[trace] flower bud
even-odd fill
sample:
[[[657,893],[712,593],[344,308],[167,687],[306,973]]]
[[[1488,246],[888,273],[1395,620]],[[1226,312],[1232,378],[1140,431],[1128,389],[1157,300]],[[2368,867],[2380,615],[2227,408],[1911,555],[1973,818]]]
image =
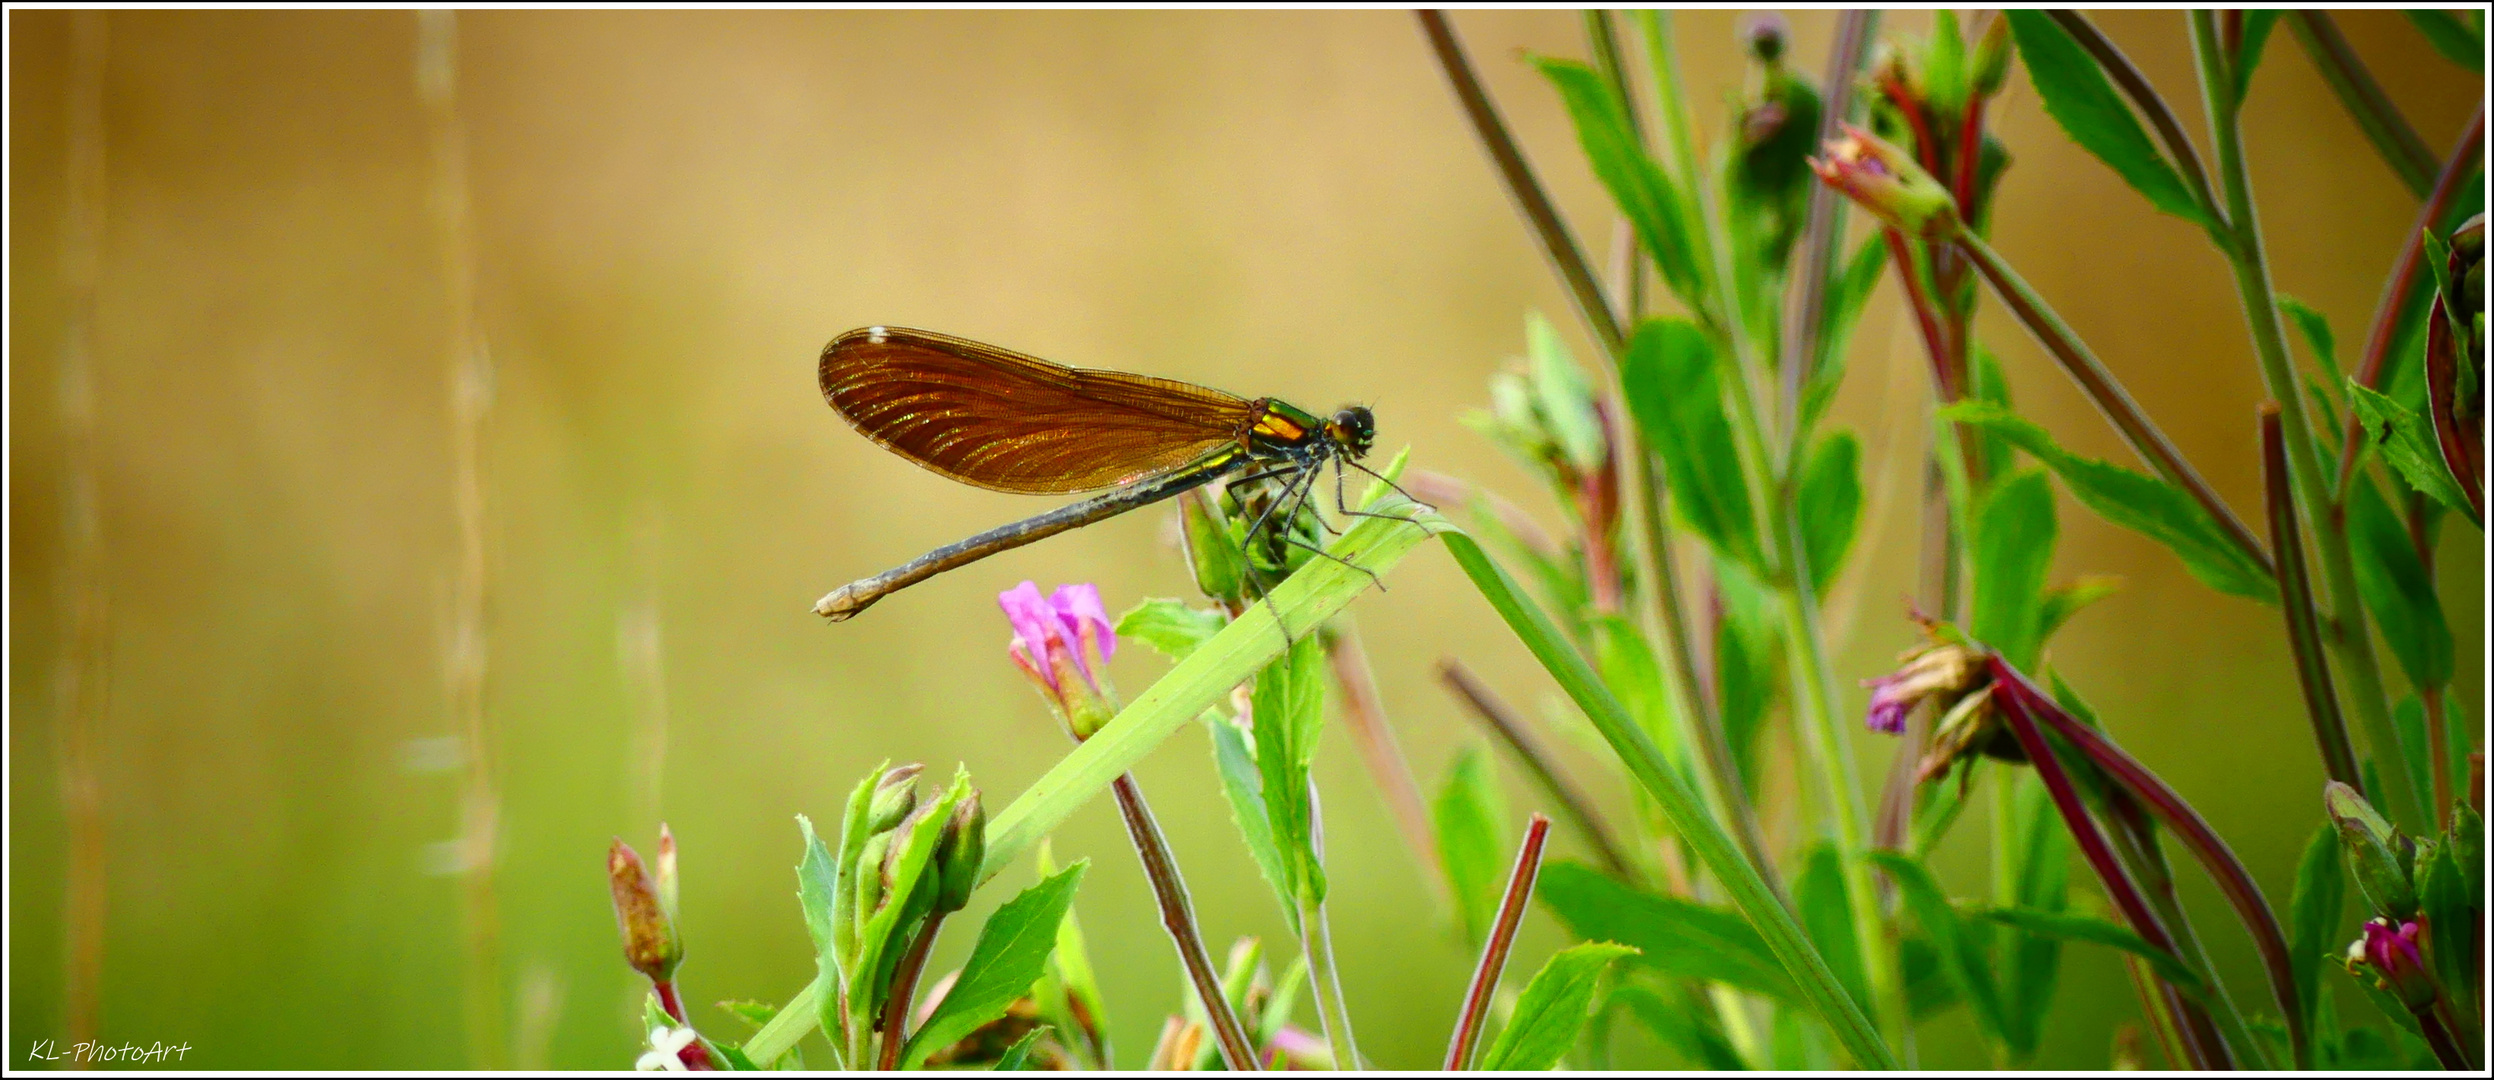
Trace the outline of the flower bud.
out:
[[[1977,100],[1996,96],[2005,85],[2013,52],[2007,18],[1995,14],[1989,21],[1974,47],[1971,59],[1969,77],[1971,91]]]
[[[1199,591],[1214,600],[1235,601],[1241,599],[1244,570],[1240,551],[1230,541],[1227,525],[1212,501],[1198,489],[1179,496],[1180,538]]]
[[[1741,29],[1741,40],[1752,58],[1763,64],[1773,65],[1778,63],[1785,51],[1789,36],[1789,26],[1781,15],[1772,11],[1755,13],[1745,20]]]
[[[1965,644],[1953,642],[1930,642],[1908,650],[1900,656],[1901,667],[1893,673],[1862,683],[1873,691],[1866,719],[1867,727],[1888,734],[1902,734],[1910,711],[1929,700],[1945,711],[1954,709],[1964,697],[1987,684],[1982,655]]]
[[[923,770],[923,764],[911,763],[888,769],[878,781],[871,800],[867,817],[867,831],[869,835],[891,831],[916,808],[919,800],[916,781]]]
[[[958,911],[965,907],[978,881],[984,858],[984,838],[986,819],[979,792],[971,787],[955,803],[953,811],[946,821],[934,852],[932,869],[937,879],[933,911],[945,913]]]
[[[1826,157],[1811,159],[1811,165],[1821,178],[1882,221],[1911,235],[1933,241],[1951,241],[1961,229],[1955,202],[1949,191],[1901,149],[1851,124],[1843,124],[1844,135],[1825,144]]]
[[[672,920],[660,900],[659,892],[635,850],[618,838],[611,845],[608,863],[611,894],[627,961],[639,973],[657,983],[670,979],[684,954]]]
[[[2417,897],[2409,867],[2412,846],[2355,789],[2333,779],[2324,785],[2324,807],[2334,822],[2353,874],[2375,913],[2385,918],[2411,920],[2417,912]]]
[[[856,894],[852,913],[861,925],[882,906],[889,883],[883,866],[894,846],[897,830],[873,834],[861,847],[854,872]]]

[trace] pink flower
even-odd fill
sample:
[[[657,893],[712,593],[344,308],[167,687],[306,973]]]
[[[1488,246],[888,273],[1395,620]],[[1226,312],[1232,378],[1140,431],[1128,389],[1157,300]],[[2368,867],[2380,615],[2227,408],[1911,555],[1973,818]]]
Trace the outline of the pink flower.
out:
[[[2433,980],[2426,970],[2418,941],[2422,929],[2416,921],[2404,921],[2394,930],[2386,919],[2376,918],[2364,923],[2362,945],[2363,962],[2377,978],[2379,987],[2392,993],[2412,1008],[2420,1008],[2433,1000],[2438,992]]]
[[[1073,730],[1078,740],[1086,738],[1115,713],[1105,675],[1105,663],[1113,656],[1117,640],[1095,587],[1087,583],[1060,586],[1052,596],[1043,597],[1034,583],[1028,581],[999,595],[999,604],[1015,631],[1008,653]]]

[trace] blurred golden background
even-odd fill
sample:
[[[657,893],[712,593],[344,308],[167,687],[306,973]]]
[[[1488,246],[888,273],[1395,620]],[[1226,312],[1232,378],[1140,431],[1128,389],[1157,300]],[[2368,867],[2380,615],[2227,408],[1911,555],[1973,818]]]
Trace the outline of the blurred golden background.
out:
[[[1011,664],[994,594],[1024,579],[1097,582],[1111,610],[1190,588],[1156,509],[953,572],[834,627],[807,611],[825,589],[1045,505],[941,481],[848,431],[815,392],[814,356],[836,332],[875,322],[932,327],[1071,363],[1161,374],[1320,408],[1374,404],[1383,448],[1547,509],[1529,477],[1459,423],[1540,309],[1593,357],[1406,12],[460,12],[445,97],[420,88],[418,16],[404,12],[10,12],[10,1052],[69,1033],[82,1008],[107,1040],[188,1042],[185,1068],[624,1067],[637,1051],[640,980],[621,963],[600,866],[611,835],[647,847],[664,819],[683,847],[687,994],[714,1035],[737,1031],[708,1001],[790,996],[813,972],[792,889],[799,812],[823,820],[879,760],[965,763],[1000,807],[1067,748]],[[2202,588],[2165,551],[2062,500],[2057,579],[2112,572],[2128,584],[2058,637],[2055,660],[2132,750],[2196,802],[2278,898],[2317,816],[2318,766],[2275,611]],[[2257,511],[2256,371],[2226,268],[2193,226],[2161,215],[2063,137],[2016,74],[1994,122],[2012,152],[1994,236],[2237,508]],[[2279,285],[2357,341],[2414,205],[2283,32],[2250,95],[2246,135]],[[1367,1052],[1385,1066],[1435,1062],[1472,961],[1339,730],[1319,760],[1345,990]],[[1866,439],[1866,530],[1831,604],[1841,678],[1875,675],[1907,641],[1926,368],[1885,284],[1856,337],[1835,419]],[[1390,715],[1425,787],[1475,733],[1435,682],[1435,660],[1456,655],[1534,712],[1556,692],[1445,559],[1425,554],[1355,608]],[[1058,856],[1096,859],[1079,901],[1124,1062],[1139,1064],[1182,985],[1132,853],[1104,799],[1056,835]],[[1586,53],[1575,13],[1460,11],[1454,26],[1586,246],[1606,250],[1615,220],[1552,93],[1516,52]],[[1234,835],[1199,732],[1181,732],[1138,772],[1179,852],[1216,954],[1235,934],[1287,941],[1278,910]],[[2340,22],[2430,145],[2447,148],[2484,92],[2387,11]],[[2110,952],[2073,947],[2040,1064],[2094,1069],[2136,1002]],[[2020,407],[2085,454],[2132,460],[2067,379],[1987,300],[1978,332],[2004,358]],[[2181,14],[2125,10],[2099,19],[2197,131],[2197,100]],[[1730,10],[1681,17],[1686,70],[1711,142],[1743,77]],[[2483,655],[2481,536],[2453,523],[2440,570],[2464,657]],[[2184,876],[2225,975],[2247,988],[2256,964],[2202,878]],[[1960,1015],[1925,1029],[1925,1064],[1983,1066]],[[1793,16],[1800,66],[1821,68],[1832,17]],[[474,721],[491,749],[491,784],[474,787],[460,746]],[[1536,914],[1512,970],[1531,971],[1560,937]],[[1130,695],[1163,666],[1135,647],[1113,669]],[[1951,843],[1942,874],[1980,882],[1980,844]],[[105,875],[83,891],[66,879],[74,834]],[[92,791],[95,829],[73,832],[64,791]],[[454,405],[464,339],[478,343],[465,412]],[[101,937],[74,948],[70,903],[100,919]],[[466,934],[483,924],[495,966],[471,971]],[[2482,663],[2464,664],[2457,701],[2482,699]],[[1885,769],[1891,745],[1862,734],[1864,767]],[[946,936],[935,971],[967,955],[968,933]],[[1519,817],[1535,792],[1506,778]]]

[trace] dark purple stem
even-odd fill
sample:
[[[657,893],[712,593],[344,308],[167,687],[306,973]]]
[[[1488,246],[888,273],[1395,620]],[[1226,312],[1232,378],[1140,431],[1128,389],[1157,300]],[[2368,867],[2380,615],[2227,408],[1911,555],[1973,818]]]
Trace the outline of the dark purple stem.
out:
[[[1482,952],[1466,994],[1462,1010],[1442,1068],[1449,1072],[1469,1069],[1485,1016],[1535,883],[1550,822],[1546,816],[1536,813],[1531,816],[1495,923]]]
[[[2445,1069],[2453,1071],[2471,1071],[2466,1051],[2434,1008],[2427,1006],[2413,1010],[2414,1017],[2425,1040]]]
[[[1164,928],[1175,945],[1185,969],[1208,1018],[1223,1059],[1231,1071],[1255,1071],[1258,1067],[1253,1045],[1221,985],[1198,926],[1189,893],[1171,851],[1131,773],[1119,776],[1112,784],[1118,807],[1155,895]]]
[[[2291,957],[2283,931],[2253,878],[2232,851],[2195,810],[2156,775],[2090,727],[2070,716],[1996,655],[1989,661],[1998,686],[2016,703],[2040,717],[2115,782],[2135,796],[2196,856],[2234,907],[2259,952],[2288,1030],[2295,1060],[2307,1060],[2308,1038],[2292,972]],[[2031,756],[2044,749],[2041,745],[2027,745]],[[2035,759],[2040,774],[2048,754]]]
[[[2287,464],[2279,404],[2269,401],[2260,408],[2260,431],[2268,517],[2288,637],[2319,750],[2329,778],[2362,792],[2360,776],[2339,706],[2326,652],[2323,621],[2319,615],[2306,562]]]

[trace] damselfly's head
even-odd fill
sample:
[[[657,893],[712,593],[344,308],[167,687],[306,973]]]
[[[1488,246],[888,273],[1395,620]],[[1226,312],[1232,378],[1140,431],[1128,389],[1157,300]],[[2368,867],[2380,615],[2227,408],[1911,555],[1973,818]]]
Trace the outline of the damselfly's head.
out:
[[[1327,425],[1327,435],[1345,450],[1348,456],[1355,459],[1363,456],[1372,448],[1375,432],[1373,414],[1366,406],[1347,406],[1336,414]]]

